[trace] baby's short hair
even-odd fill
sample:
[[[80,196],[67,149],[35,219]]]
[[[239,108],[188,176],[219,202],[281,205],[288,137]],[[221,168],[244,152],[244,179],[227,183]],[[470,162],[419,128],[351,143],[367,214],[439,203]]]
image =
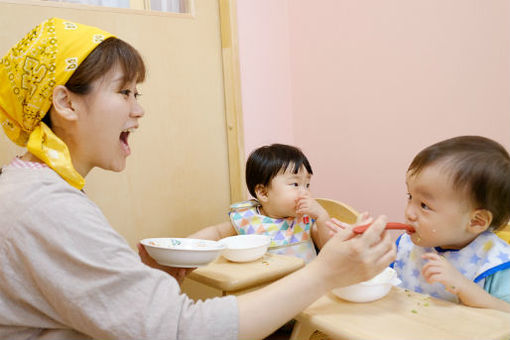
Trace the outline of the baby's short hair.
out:
[[[247,187],[252,196],[256,197],[255,189],[257,185],[267,186],[270,182],[277,174],[286,172],[289,166],[293,166],[292,172],[296,174],[303,165],[309,174],[313,174],[311,166],[308,160],[302,151],[298,148],[293,146],[282,144],[273,144],[259,147],[250,154],[246,164],[246,170],[245,174]]]
[[[408,169],[408,174],[413,177],[428,166],[440,163],[445,166],[445,170],[449,172],[455,189],[465,190],[475,208],[489,210],[494,216],[489,230],[495,230],[506,225],[510,217],[510,156],[503,146],[491,139],[479,136],[460,136],[436,143],[426,148],[415,156]]]

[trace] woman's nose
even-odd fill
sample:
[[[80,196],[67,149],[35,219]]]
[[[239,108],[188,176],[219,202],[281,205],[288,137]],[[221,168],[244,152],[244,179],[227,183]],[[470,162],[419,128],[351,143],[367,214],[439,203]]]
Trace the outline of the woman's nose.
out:
[[[133,116],[139,118],[143,117],[145,113],[143,108],[139,103],[135,101],[131,110],[131,116]]]

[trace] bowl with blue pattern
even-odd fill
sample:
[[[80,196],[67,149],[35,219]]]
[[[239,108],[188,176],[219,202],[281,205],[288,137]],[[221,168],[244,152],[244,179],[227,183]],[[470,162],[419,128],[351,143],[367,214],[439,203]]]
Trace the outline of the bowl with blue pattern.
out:
[[[197,239],[187,238],[149,238],[140,241],[151,257],[155,259],[159,264],[172,267],[191,268],[205,266],[217,258],[225,247],[223,244],[217,241]]]

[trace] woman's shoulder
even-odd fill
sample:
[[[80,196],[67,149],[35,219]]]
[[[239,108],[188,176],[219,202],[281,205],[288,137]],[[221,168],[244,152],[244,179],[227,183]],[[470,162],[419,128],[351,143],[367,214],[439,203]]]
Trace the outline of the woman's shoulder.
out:
[[[33,228],[39,230],[41,225],[47,225],[53,228],[69,228],[78,227],[83,223],[107,224],[106,220],[98,207],[82,192],[71,186],[55,172],[49,168],[37,169],[21,169],[5,168],[0,175],[0,199],[3,203],[0,207],[0,233],[7,231],[3,228],[24,225],[23,230],[27,231]]]
[[[39,169],[17,168],[7,167],[2,169],[0,176],[0,199],[7,198],[10,203],[17,206],[25,206],[25,209],[42,205],[48,208],[54,207],[56,201],[65,206],[68,199],[76,203],[75,200],[80,200],[87,201],[88,199],[84,193],[71,186],[54,171],[48,167]]]

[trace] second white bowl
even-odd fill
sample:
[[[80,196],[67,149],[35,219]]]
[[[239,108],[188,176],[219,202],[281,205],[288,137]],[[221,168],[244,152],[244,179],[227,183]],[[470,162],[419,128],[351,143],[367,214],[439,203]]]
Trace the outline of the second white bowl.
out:
[[[401,283],[397,276],[396,272],[393,268],[387,267],[384,271],[380,273],[373,278],[367,281],[345,287],[332,289],[333,294],[345,300],[353,302],[370,302],[384,297],[390,290],[393,285],[397,285]]]
[[[248,235],[238,235],[224,238],[218,241],[225,246],[225,248],[222,253],[225,258],[233,262],[248,262],[256,260],[265,254],[271,242],[271,237],[264,235],[250,234]]]

